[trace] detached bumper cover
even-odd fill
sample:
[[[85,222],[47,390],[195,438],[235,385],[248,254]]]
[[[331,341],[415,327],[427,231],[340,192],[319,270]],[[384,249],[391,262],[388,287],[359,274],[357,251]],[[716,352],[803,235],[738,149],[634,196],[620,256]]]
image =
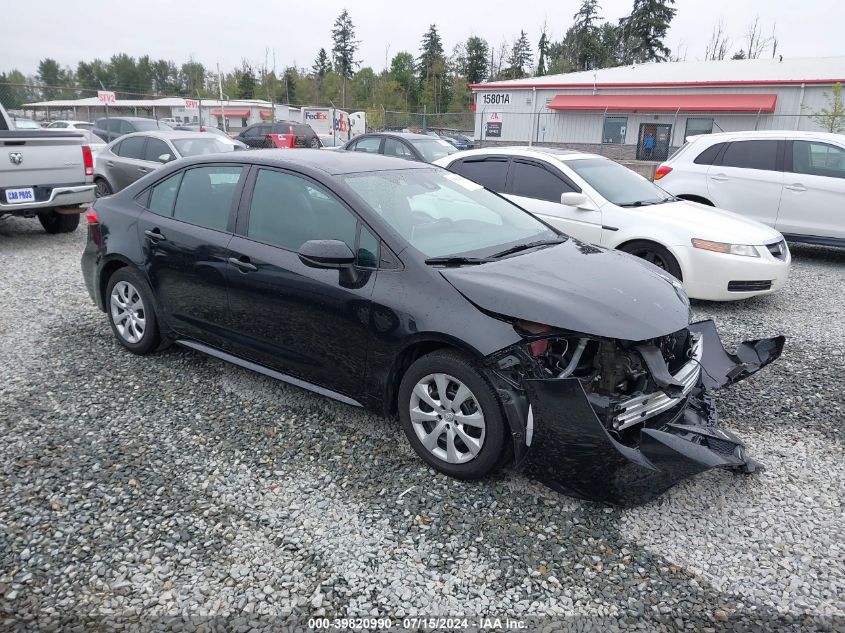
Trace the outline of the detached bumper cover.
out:
[[[784,345],[784,336],[742,343],[734,355],[725,351],[712,320],[690,325],[690,330],[701,334],[704,346],[699,383],[691,393],[678,399],[678,404],[658,422],[646,423],[641,431],[637,448],[620,443],[610,434],[596,415],[579,381],[575,379],[534,379],[525,381],[524,386],[531,406],[527,434],[531,438],[529,449],[521,464],[527,473],[558,491],[588,500],[624,505],[636,505],[648,502],[681,480],[712,468],[724,468],[746,473],[752,472],[759,466],[746,455],[744,447],[736,436],[718,427],[718,418],[709,391],[742,380],[779,357]]]

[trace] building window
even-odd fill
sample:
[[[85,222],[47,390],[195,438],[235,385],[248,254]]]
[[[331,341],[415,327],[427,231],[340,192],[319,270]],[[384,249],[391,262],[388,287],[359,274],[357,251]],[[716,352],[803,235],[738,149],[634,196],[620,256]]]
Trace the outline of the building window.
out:
[[[624,144],[626,136],[627,126],[627,117],[606,117],[604,121],[602,139],[602,144]]]
[[[687,118],[686,123],[685,137],[706,134],[711,134],[713,129],[713,118]]]

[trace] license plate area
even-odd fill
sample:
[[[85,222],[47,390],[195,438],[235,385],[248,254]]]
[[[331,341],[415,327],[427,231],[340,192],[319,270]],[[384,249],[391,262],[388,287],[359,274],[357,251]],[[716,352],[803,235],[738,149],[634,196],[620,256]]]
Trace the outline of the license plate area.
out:
[[[31,186],[27,188],[14,188],[6,189],[5,194],[6,203],[13,204],[31,202],[35,202],[35,195],[34,190]]]

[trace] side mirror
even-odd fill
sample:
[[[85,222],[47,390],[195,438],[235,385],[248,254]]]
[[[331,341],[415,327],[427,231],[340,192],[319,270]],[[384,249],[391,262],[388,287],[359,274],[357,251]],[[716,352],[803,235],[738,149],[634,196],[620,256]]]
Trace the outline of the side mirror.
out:
[[[579,208],[584,208],[588,202],[587,196],[585,194],[576,192],[565,192],[561,194],[561,205]]]
[[[166,153],[158,156],[158,161],[162,163],[166,163],[170,161],[171,159],[171,155],[170,153]]]
[[[339,240],[311,240],[306,242],[300,247],[298,255],[303,264],[312,268],[333,269],[339,269],[352,266],[355,260],[355,256],[347,244]]]

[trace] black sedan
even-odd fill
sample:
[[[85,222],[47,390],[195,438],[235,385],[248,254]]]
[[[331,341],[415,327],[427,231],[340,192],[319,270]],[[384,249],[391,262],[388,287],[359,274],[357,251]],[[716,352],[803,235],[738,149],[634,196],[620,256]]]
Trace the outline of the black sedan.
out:
[[[441,138],[423,134],[392,132],[366,134],[356,137],[344,145],[342,149],[352,151],[390,156],[411,160],[430,163],[454,153],[458,151],[456,147]]]
[[[108,316],[114,334],[124,347],[140,355],[176,343],[353,405],[398,418],[411,445],[423,460],[443,473],[462,479],[481,478],[509,459],[554,488],[584,498],[624,504],[646,501],[681,479],[715,466],[749,473],[756,466],[735,436],[717,427],[710,390],[744,378],[780,355],[783,337],[747,342],[734,354],[725,353],[712,321],[690,324],[688,299],[673,278],[638,258],[566,237],[505,199],[460,176],[429,165],[355,152],[254,151],[184,160],[167,165],[111,197],[99,199],[88,215],[89,237],[81,266],[91,297]]]

